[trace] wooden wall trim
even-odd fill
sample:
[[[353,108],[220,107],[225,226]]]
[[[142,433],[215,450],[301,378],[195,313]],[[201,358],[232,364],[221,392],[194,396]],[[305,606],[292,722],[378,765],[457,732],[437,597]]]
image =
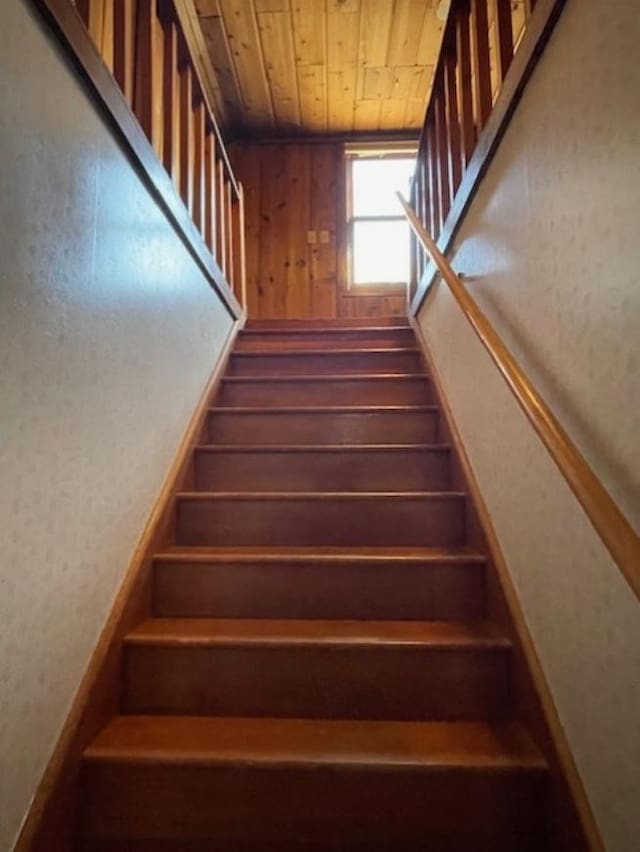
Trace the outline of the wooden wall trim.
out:
[[[154,197],[190,253],[234,320],[242,316],[243,310],[226,281],[222,272],[195,226],[170,177],[164,168],[108,68],[102,60],[79,14],[69,0],[30,0],[44,16],[104,113],[122,141]]]
[[[438,248],[444,255],[450,249],[467,211],[498,148],[501,140],[518,105],[528,82],[546,46],[566,0],[538,0],[527,26],[522,40],[512,60],[503,84],[486,125],[479,136],[476,148],[470,161],[437,241]],[[431,286],[437,277],[438,270],[434,262],[428,262],[411,303],[410,312],[417,315]]]
[[[216,392],[226,368],[236,337],[245,322],[243,318],[234,322],[224,343],[218,360],[189,421],[130,561],[55,746],[44,772],[14,848],[14,852],[70,852],[72,845],[73,815],[79,766],[84,749],[105,722],[117,712],[121,688],[121,665],[122,641],[127,632],[150,611],[150,572],[153,555],[172,527],[175,494],[190,485],[190,468],[194,445],[199,443],[205,426],[210,402]]]
[[[469,490],[469,494],[480,521],[492,562],[495,568],[521,651],[528,669],[544,718],[545,725],[549,734],[557,768],[562,776],[561,780],[567,791],[581,830],[590,852],[607,852],[578,771],[546,677],[525,618],[521,603],[489,513],[464,445],[426,338],[416,318],[411,316],[409,321],[415,332],[425,359],[430,377],[433,382],[450,435],[458,455]]]

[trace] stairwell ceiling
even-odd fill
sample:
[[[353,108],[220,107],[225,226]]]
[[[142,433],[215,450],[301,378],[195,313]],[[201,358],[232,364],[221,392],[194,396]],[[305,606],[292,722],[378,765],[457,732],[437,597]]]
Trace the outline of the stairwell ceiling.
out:
[[[314,135],[362,132],[417,130],[421,127],[442,37],[443,23],[436,17],[437,0],[194,0],[211,65],[220,122],[231,137]]]

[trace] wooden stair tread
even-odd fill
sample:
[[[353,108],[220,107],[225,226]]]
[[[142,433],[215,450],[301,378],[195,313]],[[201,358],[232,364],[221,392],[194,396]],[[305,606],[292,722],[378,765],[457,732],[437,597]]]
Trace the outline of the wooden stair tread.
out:
[[[420,349],[414,346],[374,347],[351,348],[312,349],[296,350],[257,349],[253,350],[237,350],[232,353],[232,357],[247,358],[259,358],[288,357],[295,358],[311,356],[315,357],[352,356],[407,353],[416,354],[420,353]]]
[[[467,492],[449,490],[447,491],[364,491],[360,492],[334,491],[273,491],[269,492],[251,491],[236,491],[218,492],[198,491],[178,492],[175,499],[183,501],[235,501],[258,500],[275,501],[280,500],[313,501],[317,502],[333,500],[346,502],[356,500],[366,500],[370,501],[389,500],[401,501],[412,500],[462,500],[467,498]]]
[[[293,382],[316,383],[357,382],[400,381],[414,381],[419,380],[428,381],[429,377],[427,373],[401,372],[387,373],[348,373],[311,375],[299,374],[284,375],[280,374],[266,375],[226,375],[220,380],[224,383],[279,383]]]
[[[292,547],[272,546],[250,547],[180,546],[176,545],[165,549],[154,556],[156,561],[177,562],[189,561],[198,562],[307,562],[311,560],[321,562],[402,562],[421,563],[425,562],[476,563],[484,564],[486,560],[484,553],[465,547],[448,548],[426,547],[355,547],[349,548],[334,546],[304,546]]]
[[[342,335],[347,333],[352,334],[368,334],[374,332],[388,333],[399,332],[406,332],[410,330],[410,326],[406,325],[376,325],[371,326],[347,326],[325,327],[293,328],[281,327],[282,328],[267,327],[263,328],[257,327],[250,327],[242,329],[239,333],[240,336],[266,335],[265,334],[277,336],[282,335],[289,335],[322,334],[331,335],[335,334]]]
[[[329,405],[311,406],[236,406],[210,407],[209,412],[216,415],[221,414],[227,415],[240,414],[285,414],[290,413],[315,415],[320,414],[341,414],[416,413],[439,412],[439,406],[431,404],[406,404],[404,405],[379,405],[333,406]]]
[[[211,646],[227,645],[242,646],[262,645],[332,647],[410,647],[430,649],[466,649],[475,650],[508,649],[512,644],[489,623],[464,623],[449,621],[391,621],[287,619],[165,618],[151,618],[141,623],[128,634],[125,640],[128,644]]]
[[[358,720],[354,721],[277,718],[238,718],[183,716],[131,716],[114,717],[84,752],[85,761],[110,762],[269,766],[310,768],[324,766],[339,768],[405,769],[431,771],[452,768],[458,770],[504,772],[523,771],[541,773],[547,770],[546,761],[523,728],[518,723],[491,724],[479,722],[397,722]]]
[[[355,444],[290,444],[209,444],[198,444],[194,449],[198,452],[206,452],[219,453],[223,452],[238,453],[254,453],[258,452],[281,453],[303,453],[307,452],[336,453],[356,452],[360,453],[373,452],[448,452],[452,449],[449,443],[439,443]]]

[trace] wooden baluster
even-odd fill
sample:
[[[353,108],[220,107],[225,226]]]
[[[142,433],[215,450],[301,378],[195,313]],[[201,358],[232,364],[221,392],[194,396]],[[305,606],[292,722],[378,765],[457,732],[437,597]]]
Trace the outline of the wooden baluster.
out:
[[[478,136],[486,124],[492,109],[491,77],[489,45],[489,35],[487,9],[487,0],[471,0],[472,40],[471,38],[475,79],[476,123]]]
[[[431,232],[436,240],[439,236],[441,219],[440,206],[440,197],[438,181],[438,163],[436,139],[435,119],[434,112],[430,110],[428,118],[427,133],[429,169],[429,181],[431,205]]]
[[[419,165],[417,165],[413,180],[411,186],[410,197],[412,206],[419,216],[422,202],[421,198],[419,176]],[[412,252],[413,266],[411,280],[419,281],[421,276],[421,250],[417,243],[413,243]]]
[[[192,213],[193,207],[193,174],[194,154],[192,73],[190,65],[186,63],[179,69],[179,83],[180,97],[179,114],[180,136],[180,194],[187,209]]]
[[[104,5],[105,0],[77,0],[76,7],[87,29],[92,40],[99,51],[101,50],[103,26]]]
[[[226,244],[226,278],[235,293],[236,287],[234,261],[234,241],[233,218],[233,201],[231,180],[227,180],[224,187],[225,201],[225,208],[224,210],[226,218],[225,226]]]
[[[215,256],[216,252],[216,141],[215,133],[211,127],[207,132],[205,140],[204,173],[205,211],[204,236],[206,244]]]
[[[495,19],[498,53],[498,65],[500,86],[507,73],[513,58],[513,33],[511,0],[493,0],[494,6]]]
[[[164,32],[158,12],[157,0],[153,24],[153,35],[152,48],[153,52],[152,67],[153,78],[152,93],[153,100],[152,107],[152,120],[153,124],[152,135],[152,143],[159,158],[162,162],[164,154]]]
[[[114,64],[113,71],[116,81],[129,105],[133,107],[134,77],[134,52],[136,9],[133,0],[114,0]]]
[[[426,227],[430,228],[430,207],[428,170],[426,156],[422,155],[420,162],[420,177],[422,188],[422,202],[421,217]],[[421,264],[423,272],[427,262],[427,255],[420,245],[417,246],[421,254]]]
[[[453,31],[449,49],[444,58],[444,68],[446,104],[446,116],[448,143],[449,165],[449,185],[451,204],[454,199],[460,183],[462,174],[461,135],[458,105],[457,82],[457,59],[455,51],[455,35]]]
[[[449,158],[447,125],[443,81],[439,80],[434,102],[437,157],[437,167],[440,207],[440,230],[442,229],[451,205],[449,170]]]
[[[216,258],[225,278],[227,269],[226,254],[226,224],[224,164],[220,159],[217,164],[216,175],[216,200],[217,214],[216,219],[217,233],[216,246],[217,244]]]
[[[464,173],[472,157],[476,142],[476,137],[473,113],[473,101],[470,32],[470,5],[466,3],[461,6],[456,21],[456,48],[458,59],[458,88],[460,104],[461,144],[461,154]]]
[[[246,282],[244,220],[244,202],[243,187],[239,183],[239,191],[237,196],[233,201],[233,251],[234,291],[236,297],[242,306],[246,308]]]
[[[205,190],[204,186],[205,170],[205,106],[201,97],[194,111],[193,125],[194,129],[194,154],[193,177],[193,210],[192,215],[194,223],[204,237],[205,226]]]
[[[163,93],[164,107],[163,138],[163,158],[164,166],[178,189],[180,185],[180,135],[178,57],[178,32],[175,20],[171,19],[165,19],[163,27],[164,33],[164,60]]]
[[[103,0],[104,5],[103,12],[102,33],[101,37],[100,52],[104,62],[113,74],[114,68],[114,0]]]
[[[156,0],[138,0],[136,26],[134,94],[133,102],[135,114],[149,140],[156,150],[161,152],[161,125],[158,121],[158,103],[161,99],[161,90],[157,64],[162,58],[158,54],[158,39],[157,32],[159,25],[156,10]]]

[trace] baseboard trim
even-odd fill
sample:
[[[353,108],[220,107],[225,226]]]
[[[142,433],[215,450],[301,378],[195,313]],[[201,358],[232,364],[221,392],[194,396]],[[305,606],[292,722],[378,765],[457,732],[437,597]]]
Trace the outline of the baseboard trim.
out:
[[[415,316],[410,316],[409,321],[415,332],[440,403],[442,412],[460,461],[474,507],[478,515],[518,641],[543,714],[557,766],[560,772],[589,852],[606,852],[606,848],[598,827],[575,762],[547,680],[524,615],[522,607],[488,509],[485,502],[458,429],[450,405],[424,333]]]
[[[245,320],[244,315],[234,322],[223,345],[220,355],[187,426],[137,544],[59,736],[19,833],[13,852],[72,852],[73,817],[79,768],[83,750],[108,717],[115,713],[120,695],[120,667],[122,639],[134,622],[144,615],[150,605],[149,578],[152,556],[171,525],[174,497],[188,479],[192,447],[198,443],[205,424],[210,401],[216,392],[226,367],[235,339]]]

